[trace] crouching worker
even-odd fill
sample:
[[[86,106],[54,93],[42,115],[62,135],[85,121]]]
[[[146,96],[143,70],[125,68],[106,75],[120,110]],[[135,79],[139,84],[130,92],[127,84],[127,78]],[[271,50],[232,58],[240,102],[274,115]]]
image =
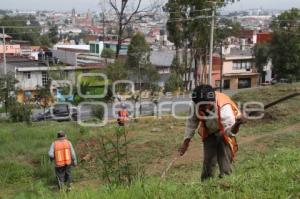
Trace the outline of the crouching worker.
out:
[[[71,170],[72,166],[77,166],[77,161],[75,152],[73,147],[71,143],[66,137],[65,133],[61,131],[57,135],[57,140],[53,142],[50,148],[49,152],[49,156],[51,161],[55,160],[55,172],[58,183],[59,189],[62,189],[65,184],[67,186],[67,190],[70,191],[71,189]]]
[[[207,85],[199,85],[193,92],[192,101],[194,102],[190,109],[190,118],[187,120],[185,132],[184,141],[182,145],[179,149],[179,155],[184,155],[194,134],[196,129],[197,129],[203,141],[204,149],[204,153],[203,168],[201,176],[201,180],[204,180],[208,178],[213,177],[216,165],[218,163],[221,177],[232,173],[232,163],[236,155],[237,149],[237,145],[235,137],[239,127],[242,122],[240,112],[236,104],[229,97],[222,93],[215,92],[211,86]]]

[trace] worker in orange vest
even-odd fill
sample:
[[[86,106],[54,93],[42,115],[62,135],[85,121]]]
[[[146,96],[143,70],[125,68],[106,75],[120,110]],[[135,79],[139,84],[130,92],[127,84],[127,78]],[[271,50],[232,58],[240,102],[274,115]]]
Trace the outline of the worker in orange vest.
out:
[[[127,108],[125,104],[121,104],[121,108],[118,112],[118,121],[117,119],[119,126],[125,126],[126,121],[128,121],[128,116],[129,114]]]
[[[239,126],[242,122],[241,118],[241,114],[236,104],[229,97],[222,93],[216,92],[213,89],[210,85],[200,85],[194,89],[192,97],[193,104],[190,108],[190,116],[187,121],[185,131],[184,141],[179,150],[179,155],[184,155],[195,132],[198,128],[198,132],[202,138],[204,147],[204,153],[203,168],[201,176],[201,180],[204,180],[208,178],[213,177],[216,164],[218,163],[220,172],[219,178],[232,173],[232,163],[236,155],[237,149],[237,145],[235,137]]]
[[[71,143],[66,137],[65,133],[61,130],[57,135],[57,140],[53,142],[48,153],[51,161],[55,160],[55,171],[58,182],[59,189],[62,189],[64,184],[67,185],[67,190],[70,191],[71,189],[71,170],[72,166],[77,166],[77,161],[75,151]]]

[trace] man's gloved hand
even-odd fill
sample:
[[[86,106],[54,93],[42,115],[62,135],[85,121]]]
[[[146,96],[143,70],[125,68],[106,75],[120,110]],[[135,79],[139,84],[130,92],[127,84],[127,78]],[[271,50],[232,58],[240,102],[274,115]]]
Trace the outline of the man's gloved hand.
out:
[[[183,143],[179,149],[178,150],[180,156],[183,156],[187,150],[189,146],[190,140],[192,140],[188,138],[186,139],[185,139]]]

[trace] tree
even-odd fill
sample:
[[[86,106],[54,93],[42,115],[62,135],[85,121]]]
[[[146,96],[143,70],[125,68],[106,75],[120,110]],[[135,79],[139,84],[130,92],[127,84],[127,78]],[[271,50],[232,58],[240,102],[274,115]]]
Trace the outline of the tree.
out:
[[[128,53],[127,66],[130,71],[134,74],[138,74],[138,78],[140,82],[148,82],[149,88],[152,87],[152,83],[156,82],[159,78],[159,76],[157,70],[151,65],[150,60],[150,48],[147,42],[146,41],[145,36],[141,33],[139,32],[134,35],[128,48]]]
[[[277,77],[290,78],[300,78],[300,66],[299,68],[300,60],[300,9],[293,8],[289,11],[284,12],[273,21],[272,26],[273,32],[272,39],[270,45],[270,57],[272,61],[273,67],[273,72],[279,76]]]
[[[127,0],[109,0],[109,3],[113,10],[114,10],[117,17],[118,28],[117,32],[118,36],[118,40],[116,52],[116,58],[120,57],[119,56],[120,50],[124,39],[124,33],[126,29],[134,19],[136,15],[152,11],[156,8],[159,7],[154,2],[153,5],[147,9],[148,8],[141,9],[141,6],[142,0],[131,1]],[[132,4],[128,3],[131,2]]]
[[[174,72],[172,72],[170,76],[166,82],[165,85],[164,91],[167,92],[173,92],[177,90],[182,87],[184,83],[182,79],[180,78],[178,78],[178,74]]]
[[[255,48],[254,46],[255,65],[258,70],[259,73],[262,73],[263,71],[263,67],[268,63],[269,57],[269,52],[270,48],[268,43],[259,43],[261,44],[256,44]]]
[[[26,18],[22,16],[13,16],[15,17],[8,16],[4,16],[0,21],[0,26],[7,26],[5,29],[6,34],[10,35],[11,34],[15,40],[25,40],[29,41],[34,45],[40,45],[39,36],[40,38],[40,29],[41,29],[38,23],[35,18],[31,16]],[[29,27],[27,24],[28,20],[30,23]]]
[[[50,40],[50,41],[52,44],[56,44],[58,41],[58,27],[55,25],[50,27],[48,36]]]
[[[101,58],[102,57],[106,59],[113,59],[114,57],[114,51],[112,49],[108,48],[104,48],[101,54]]]
[[[16,101],[15,96],[14,97],[16,91],[15,86],[15,85],[17,82],[17,80],[15,78],[14,73],[8,73],[8,74],[0,76],[0,102],[4,104],[6,113],[8,112],[11,106],[13,106],[14,102]]]
[[[114,63],[108,66],[106,70],[106,73],[109,79],[113,82],[119,80],[123,80],[128,78],[128,74],[126,68],[125,68],[123,63],[117,61],[117,62]]]
[[[173,41],[178,47],[184,43],[186,47],[184,48],[190,48],[190,57],[194,59],[195,67],[194,76],[196,86],[199,82],[203,83],[207,81],[207,59],[209,42],[211,19],[210,17],[214,8],[214,6],[212,2],[204,0],[169,0],[165,7],[165,11],[169,12],[168,31],[169,29],[169,38],[173,39]],[[234,2],[234,0],[220,0],[216,2],[216,7],[221,7],[225,5],[229,2]],[[190,60],[189,75],[191,71],[192,65]],[[203,67],[199,68],[200,64]],[[183,33],[184,37],[181,36]],[[202,75],[200,77],[199,73]],[[190,74],[189,78],[190,81]]]
[[[46,109],[47,108],[49,107],[52,100],[53,99],[52,96],[50,88],[51,86],[51,80],[48,80],[47,85],[42,87],[43,86],[37,86],[36,90],[37,92],[38,100],[40,104],[40,106],[44,109],[44,113]]]

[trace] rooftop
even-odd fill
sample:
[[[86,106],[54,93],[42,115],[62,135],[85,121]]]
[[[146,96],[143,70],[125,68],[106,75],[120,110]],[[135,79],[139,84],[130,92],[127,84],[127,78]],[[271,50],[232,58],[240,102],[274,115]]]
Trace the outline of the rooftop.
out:
[[[4,35],[5,39],[12,39],[12,37],[6,34]],[[3,39],[3,35],[4,34],[0,33],[0,38]]]
[[[235,48],[231,48],[229,54],[225,55],[225,59],[227,60],[238,59],[252,59],[253,57],[253,53],[251,49],[245,49]]]
[[[153,65],[160,66],[171,66],[176,53],[175,51],[171,50],[160,50],[156,51],[152,51],[151,50],[150,61]]]

